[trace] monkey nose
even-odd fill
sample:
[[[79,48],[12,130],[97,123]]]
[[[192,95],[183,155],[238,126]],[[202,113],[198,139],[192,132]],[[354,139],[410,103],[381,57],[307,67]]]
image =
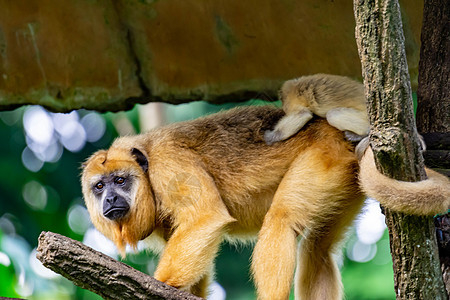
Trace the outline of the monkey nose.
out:
[[[109,204],[114,204],[117,200],[117,196],[113,196],[115,197],[110,197],[105,199],[105,201]]]

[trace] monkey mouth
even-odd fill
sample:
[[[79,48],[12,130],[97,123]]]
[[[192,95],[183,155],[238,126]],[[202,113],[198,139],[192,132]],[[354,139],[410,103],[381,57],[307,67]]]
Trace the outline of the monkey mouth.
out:
[[[129,207],[113,207],[108,210],[104,212],[104,216],[109,219],[111,220],[115,220],[119,219],[123,217],[128,213],[129,209]]]

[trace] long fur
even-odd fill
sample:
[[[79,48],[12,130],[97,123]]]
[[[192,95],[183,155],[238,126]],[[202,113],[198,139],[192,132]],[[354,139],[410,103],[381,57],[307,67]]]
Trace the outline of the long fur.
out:
[[[436,172],[428,168],[425,168],[428,179],[416,182],[407,182],[395,180],[381,174],[377,169],[375,165],[373,153],[369,146],[360,162],[360,169],[359,178],[362,188],[366,195],[377,200],[383,205],[393,210],[416,215],[433,215],[445,212],[450,208],[450,181],[447,177]]]
[[[88,159],[83,170],[82,181],[84,198],[93,223],[103,234],[113,241],[122,252],[127,244],[135,247],[139,240],[148,239],[154,249],[161,252],[161,258],[154,276],[167,284],[190,291],[202,297],[206,296],[208,284],[213,276],[214,260],[223,239],[233,242],[257,239],[252,259],[252,268],[259,299],[287,299],[293,282],[297,299],[342,299],[342,290],[340,276],[333,255],[348,228],[360,210],[365,197],[361,189],[389,207],[413,213],[431,213],[441,211],[448,207],[448,181],[428,170],[429,181],[417,183],[403,183],[379,176],[374,170],[373,159],[368,151],[361,162],[360,183],[358,179],[359,166],[354,147],[344,139],[344,134],[327,123],[324,119],[314,118],[290,139],[268,146],[264,139],[264,133],[272,128],[284,115],[283,110],[266,106],[235,109],[195,120],[171,125],[141,135],[118,138],[108,150],[99,150]],[[119,171],[121,176],[132,178],[135,184],[129,193],[130,212],[122,218],[112,221],[103,216],[99,197],[93,193],[93,188],[101,177]],[[303,241],[297,251],[297,239],[300,235]],[[297,274],[294,279],[294,271],[297,260]]]
[[[304,118],[313,114],[327,119],[329,124],[343,131],[349,131],[359,136],[363,136],[367,135],[369,128],[369,122],[366,109],[364,92],[364,88],[362,84],[347,77],[343,76],[324,74],[315,74],[286,81],[281,88],[280,93],[280,97],[286,116],[282,118],[274,128],[266,133],[265,139],[268,144],[272,144],[279,141],[285,140],[300,130],[311,117]],[[297,122],[290,121],[297,118]]]
[[[325,120],[317,119],[308,122],[303,129],[290,139],[272,146],[266,145],[263,134],[275,125],[285,114],[279,109],[267,106],[235,109],[192,121],[175,124],[140,135],[118,138],[109,149],[97,152],[87,161],[82,177],[84,197],[94,225],[122,249],[127,244],[135,246],[138,240],[146,238],[165,244],[155,277],[173,286],[188,290],[201,296],[206,296],[206,288],[212,277],[213,263],[221,241],[227,239],[233,242],[257,239],[252,267],[260,299],[287,299],[292,284],[296,258],[296,237],[302,235],[309,254],[302,259],[301,275],[295,284],[305,300],[318,289],[333,299],[340,299],[340,276],[331,257],[336,245],[360,209],[364,198],[358,186],[357,177],[358,164],[352,145],[343,139],[343,133],[328,125]],[[130,197],[131,211],[126,218],[114,222],[103,217],[92,191],[92,187],[100,176],[119,169],[137,179],[138,188]],[[148,159],[148,172],[144,173],[130,152],[133,148],[139,149]],[[316,271],[314,265],[323,260],[328,262]],[[304,279],[314,272],[310,280]]]

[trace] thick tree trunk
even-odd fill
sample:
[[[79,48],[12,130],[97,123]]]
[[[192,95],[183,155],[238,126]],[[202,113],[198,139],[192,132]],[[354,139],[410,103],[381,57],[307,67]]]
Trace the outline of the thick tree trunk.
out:
[[[425,162],[428,167],[434,168],[450,177],[450,51],[450,30],[449,26],[450,16],[450,2],[446,0],[424,0],[424,14],[421,38],[420,60],[419,64],[417,126],[419,131],[424,137],[427,144],[427,150],[425,154]],[[450,213],[435,218],[442,273],[448,294],[450,294]]]
[[[419,131],[428,133],[435,132],[450,133],[450,28],[449,24],[450,20],[450,2],[447,0],[425,0],[424,5],[424,13],[421,40],[420,59],[419,63],[418,93],[417,124]]]
[[[409,181],[418,181],[426,178],[423,166],[423,159],[418,146],[418,137],[413,115],[413,105],[408,71],[404,47],[404,39],[399,6],[397,0],[354,0],[354,10],[356,22],[356,38],[361,61],[371,126],[370,139],[377,166],[382,173],[398,180]],[[385,214],[389,232],[394,271],[395,291],[398,299],[447,299],[439,264],[439,260],[432,218],[411,216],[393,212],[386,209]]]
[[[89,247],[79,242],[55,233],[47,232],[42,232],[39,238],[39,243],[37,257],[45,266],[62,275],[80,287],[87,289],[99,295],[105,299],[134,299],[138,300],[147,299],[198,300],[203,299],[193,295],[162,283],[150,276],[138,271],[123,263],[119,262],[104,254],[96,251]]]

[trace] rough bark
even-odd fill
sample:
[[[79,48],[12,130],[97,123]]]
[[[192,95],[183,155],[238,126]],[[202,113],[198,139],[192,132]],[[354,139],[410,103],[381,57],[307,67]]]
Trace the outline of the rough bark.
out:
[[[133,268],[91,248],[79,242],[55,233],[49,232],[42,232],[39,238],[39,243],[37,257],[45,266],[62,275],[80,287],[91,291],[106,299],[149,299],[196,300],[203,299],[165,284],[148,275],[138,271]]]
[[[424,138],[428,149],[424,155],[426,165],[450,176],[450,51],[450,32],[449,28],[450,12],[450,2],[446,0],[425,0],[424,6],[419,67],[418,88],[417,97],[418,95],[417,126]],[[441,268],[447,292],[450,295],[450,214],[435,217],[436,232],[438,241]]]
[[[418,146],[418,137],[413,115],[413,106],[410,83],[404,48],[404,39],[399,6],[397,0],[354,0],[354,10],[356,22],[356,38],[361,61],[371,126],[370,139],[378,169],[384,174],[398,180],[409,181],[417,181],[426,178],[423,166],[423,159]],[[389,230],[391,250],[394,268],[394,280],[397,299],[447,299],[440,268],[433,221],[431,217],[408,216],[385,209],[386,221]]]
[[[425,0],[424,7],[424,14],[421,38],[421,43],[419,67],[418,89],[417,93],[418,99],[417,120],[417,124],[419,131],[428,133],[433,132],[450,133],[450,30],[450,2],[446,0]]]

